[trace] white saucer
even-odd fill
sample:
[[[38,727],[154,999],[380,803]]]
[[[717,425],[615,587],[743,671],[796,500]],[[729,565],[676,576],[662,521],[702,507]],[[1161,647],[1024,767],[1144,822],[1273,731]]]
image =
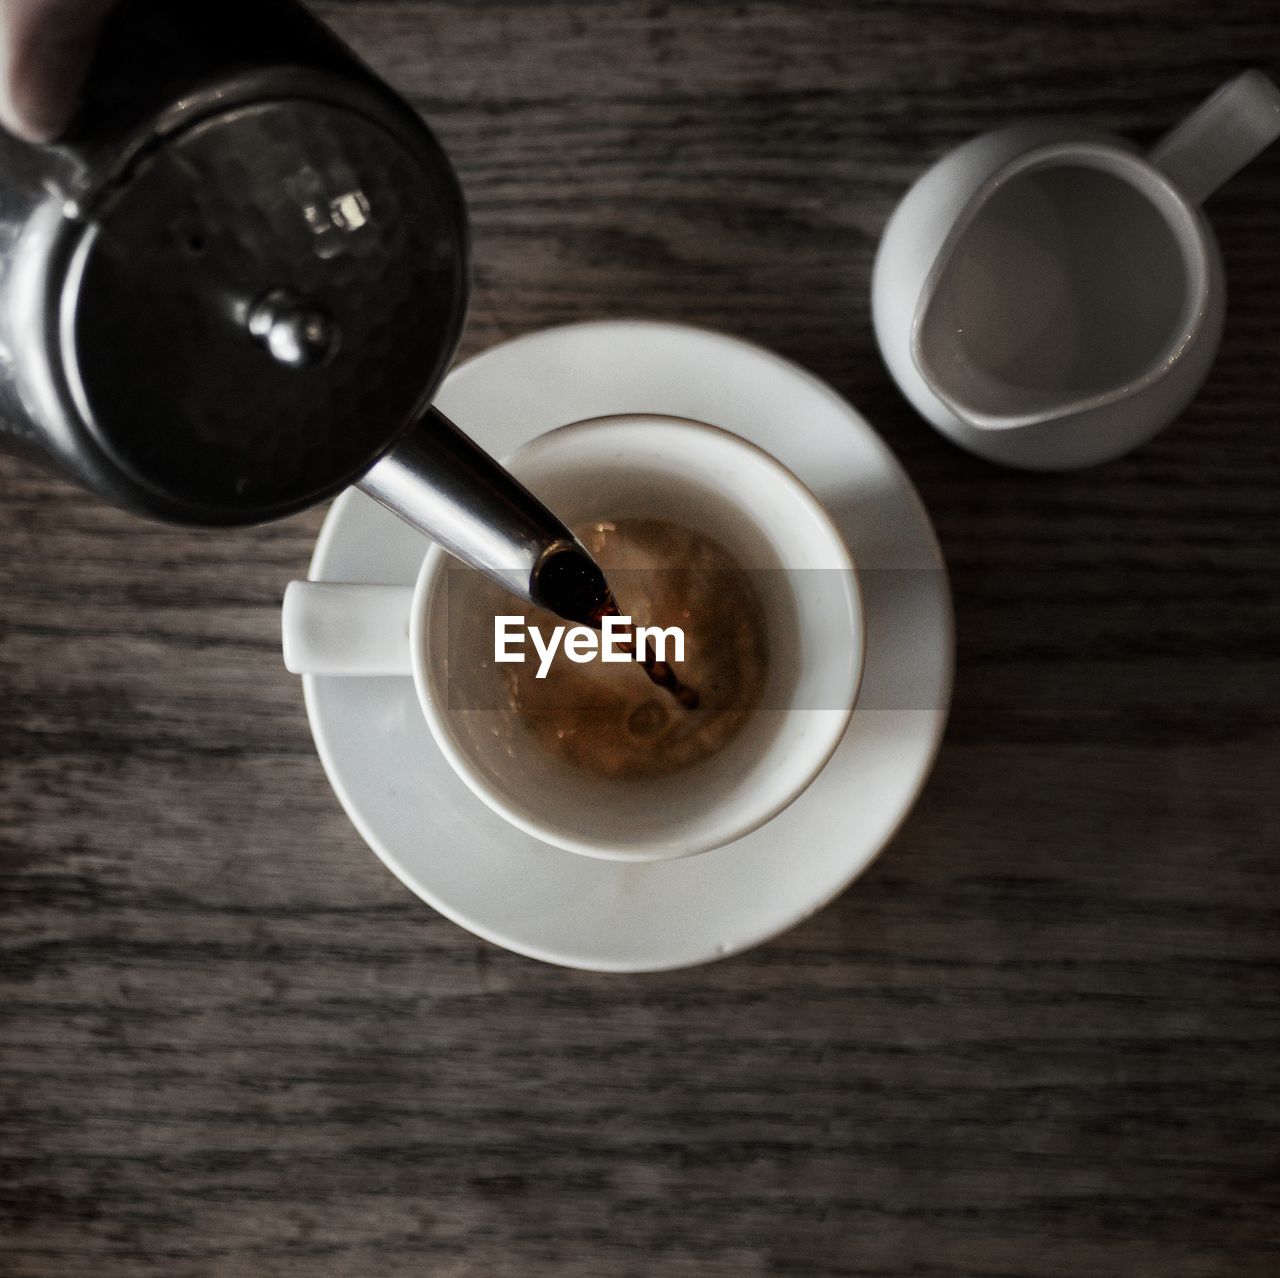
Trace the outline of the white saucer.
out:
[[[591,859],[548,846],[513,829],[481,803],[453,773],[428,733],[409,678],[304,677],[307,709],[318,750],[335,792],[361,835],[402,882],[441,913],[477,935],[532,958],[582,969],[633,972],[697,965],[745,950],[791,927],[829,902],[866,868],[892,837],[923,787],[940,743],[952,691],[954,636],[946,569],[924,507],[892,454],[861,417],[824,382],[766,350],[716,333],[670,324],[626,321],[576,325],[533,333],[487,351],[452,372],[435,403],[499,457],[555,426],[604,415],[645,411],[702,420],[735,432],[775,455],[811,488],[842,530],[860,573],[868,626],[866,667],[858,706],[837,753],[808,791],[772,822],[738,843],[685,860],[637,865]],[[412,584],[428,542],[360,492],[351,489],[335,501],[320,535],[309,574],[313,580]]]

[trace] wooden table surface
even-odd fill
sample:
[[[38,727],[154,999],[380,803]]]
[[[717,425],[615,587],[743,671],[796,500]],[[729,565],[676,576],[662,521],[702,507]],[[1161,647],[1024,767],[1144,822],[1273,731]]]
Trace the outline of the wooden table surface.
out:
[[[971,133],[1021,115],[1072,116],[1149,141],[1223,79],[1250,63],[1280,71],[1280,9],[1270,0],[841,3],[330,0],[319,11],[431,119],[458,165],[475,217],[477,286],[466,351],[562,320],[636,314],[717,326],[777,348],[830,380],[874,421],[922,488],[952,569],[959,626],[958,688],[950,729],[930,787],[892,847],[844,898],[783,938],[718,966],[643,978],[576,974],[502,952],[437,916],[392,879],[347,823],[315,759],[299,691],[278,658],[278,600],[286,580],[304,573],[323,511],[260,530],[198,535],[132,520],[19,463],[0,460],[0,1274],[40,1276],[428,1275],[432,1278],[749,1278],[753,1275],[1221,1278],[1280,1275],[1280,318],[1280,147],[1211,201],[1232,290],[1224,347],[1206,388],[1178,426],[1128,460],[1076,476],[1017,475],[973,460],[924,427],[890,385],[873,346],[867,297],[874,245],[893,204],[923,165]]]

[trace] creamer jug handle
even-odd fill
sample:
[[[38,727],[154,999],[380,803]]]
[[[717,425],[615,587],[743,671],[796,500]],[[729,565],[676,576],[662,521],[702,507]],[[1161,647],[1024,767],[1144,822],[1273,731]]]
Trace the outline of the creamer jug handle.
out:
[[[1166,174],[1190,201],[1199,205],[1280,136],[1280,90],[1261,70],[1251,69],[1225,83],[1187,117],[1157,142],[1148,156],[1152,163]]]

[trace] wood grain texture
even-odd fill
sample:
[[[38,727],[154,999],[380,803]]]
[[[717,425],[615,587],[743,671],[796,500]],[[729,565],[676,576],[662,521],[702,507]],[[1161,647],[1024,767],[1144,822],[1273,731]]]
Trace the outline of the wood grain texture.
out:
[[[459,167],[476,223],[477,288],[467,350],[554,322],[628,313],[718,326],[777,348],[828,378],[876,422],[923,490],[954,573],[960,640],[956,711],[932,784],[892,848],[852,891],[801,928],[754,953],[702,970],[641,978],[592,976],[545,967],[487,946],[435,915],[392,880],[345,821],[313,755],[298,688],[278,660],[278,596],[306,566],[320,511],[259,531],[197,535],[131,520],[14,461],[0,465],[0,1273],[28,1278],[322,1275],[454,1278],[961,1278],[1270,1278],[1280,1272],[1280,520],[1280,147],[1211,202],[1232,289],[1225,344],[1207,387],[1177,427],[1127,461],[1077,476],[1018,476],[968,458],[922,426],[892,388],[873,350],[867,301],[874,243],[895,201],[926,163],[968,134],[1024,114],[1069,115],[1149,141],[1222,79],[1252,62],[1280,71],[1280,12],[1273,0],[840,3],[332,0],[320,12],[430,117]]]

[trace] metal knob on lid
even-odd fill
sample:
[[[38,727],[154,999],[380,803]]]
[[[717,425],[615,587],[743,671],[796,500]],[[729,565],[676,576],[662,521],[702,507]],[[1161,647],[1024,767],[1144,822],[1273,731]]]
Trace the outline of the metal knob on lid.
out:
[[[260,340],[275,360],[283,366],[301,370],[324,363],[336,350],[339,338],[339,326],[326,312],[285,289],[273,289],[255,304],[248,316],[249,331]]]

